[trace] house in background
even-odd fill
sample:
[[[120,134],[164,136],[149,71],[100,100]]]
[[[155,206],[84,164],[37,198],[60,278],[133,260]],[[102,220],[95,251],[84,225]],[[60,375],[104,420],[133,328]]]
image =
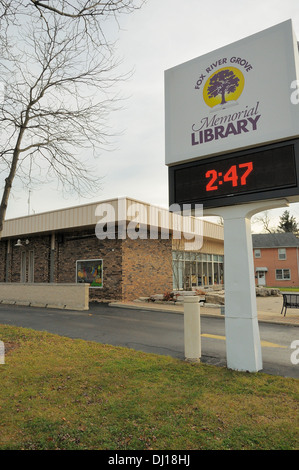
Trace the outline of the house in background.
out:
[[[299,286],[299,239],[292,233],[271,233],[267,234],[252,234],[253,251],[256,285],[274,287],[288,287]]]

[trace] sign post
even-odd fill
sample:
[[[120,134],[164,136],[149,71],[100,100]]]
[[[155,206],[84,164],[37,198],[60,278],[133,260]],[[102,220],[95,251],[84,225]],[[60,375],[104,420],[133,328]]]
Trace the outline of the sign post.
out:
[[[258,322],[255,286],[251,230],[251,217],[256,213],[268,209],[287,206],[289,202],[285,200],[265,203],[259,202],[240,205],[230,206],[216,210],[215,214],[222,216],[224,223],[224,272],[225,294],[225,324],[226,338],[227,368],[243,371],[256,372],[262,369],[262,356]]]
[[[246,215],[246,213],[241,214],[238,206],[233,206],[223,213],[224,225],[224,271],[225,293],[225,324],[227,360],[227,368],[252,372],[256,372],[262,369],[262,358],[261,347],[258,324],[254,278],[254,272],[252,252],[251,229],[250,219]]]
[[[192,208],[199,204],[203,204],[203,214],[221,216],[224,221],[224,259],[225,315],[227,362],[229,368],[254,372],[262,369],[262,358],[257,315],[250,219],[252,215],[263,210],[284,207],[293,202],[299,202],[299,106],[291,99],[292,91],[299,83],[299,63],[298,48],[291,20],[289,20],[168,70],[165,73],[165,162],[169,169],[169,204],[183,207],[186,203]]]

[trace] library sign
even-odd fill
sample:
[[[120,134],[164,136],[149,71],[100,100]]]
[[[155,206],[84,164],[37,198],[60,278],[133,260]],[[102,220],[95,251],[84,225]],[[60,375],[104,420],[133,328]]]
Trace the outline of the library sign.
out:
[[[299,134],[299,106],[291,102],[291,85],[297,78],[298,52],[297,43],[292,27],[292,21],[288,20],[278,25],[173,68],[165,71],[165,139],[166,163],[169,167],[170,203],[203,203],[204,207],[219,206],[260,199],[291,196],[299,193],[297,185],[297,161],[299,157],[297,141]]]
[[[192,125],[191,140],[192,146],[219,139],[225,139],[230,135],[236,135],[253,131],[257,129],[257,123],[261,116],[259,113],[259,100],[250,108],[247,104],[244,109],[236,111],[233,107],[238,104],[238,100],[242,93],[245,85],[245,80],[241,70],[235,67],[226,66],[219,69],[215,72],[207,79],[202,91],[203,98],[206,105],[210,107],[210,115],[201,118],[199,122]],[[229,59],[226,58],[219,60],[218,63],[235,62],[239,64],[249,64],[245,59],[233,57]],[[206,77],[202,74],[194,89],[200,89],[199,83]],[[206,69],[208,71],[214,68],[217,62]],[[252,69],[251,64],[245,69],[248,71]],[[226,113],[216,113],[225,109]]]

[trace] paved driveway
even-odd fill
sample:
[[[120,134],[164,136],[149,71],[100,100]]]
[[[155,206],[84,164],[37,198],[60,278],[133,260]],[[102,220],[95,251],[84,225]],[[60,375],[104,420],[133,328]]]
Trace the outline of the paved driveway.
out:
[[[146,352],[167,355],[184,360],[184,330],[182,313],[164,312],[160,310],[151,311],[147,310],[113,307],[101,304],[96,306],[91,306],[90,311],[79,312],[40,308],[0,305],[0,323],[31,328],[38,330],[51,332],[58,335],[126,347]],[[299,378],[299,365],[292,365],[290,359],[291,352],[290,345],[292,341],[299,338],[299,327],[267,323],[260,323],[264,372],[272,374]],[[226,355],[225,324],[223,316],[203,316],[201,318],[202,346],[202,362],[220,366],[226,366]]]

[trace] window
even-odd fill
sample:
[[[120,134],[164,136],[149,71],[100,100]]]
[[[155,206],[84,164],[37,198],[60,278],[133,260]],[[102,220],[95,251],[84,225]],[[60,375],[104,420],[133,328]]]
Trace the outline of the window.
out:
[[[203,253],[198,253],[181,251],[173,252],[173,289],[189,289],[201,286],[206,286],[216,284],[223,284],[223,255],[214,255]]]
[[[76,261],[76,283],[89,283],[90,287],[99,288],[103,287],[103,259],[93,259],[91,260],[80,260]]]
[[[281,260],[285,260],[286,258],[286,249],[284,248],[280,248],[282,249],[278,249],[278,259]]]
[[[259,249],[255,249],[254,252],[255,258],[261,258],[261,250]]]
[[[290,269],[276,269],[276,280],[290,280],[291,278]]]

